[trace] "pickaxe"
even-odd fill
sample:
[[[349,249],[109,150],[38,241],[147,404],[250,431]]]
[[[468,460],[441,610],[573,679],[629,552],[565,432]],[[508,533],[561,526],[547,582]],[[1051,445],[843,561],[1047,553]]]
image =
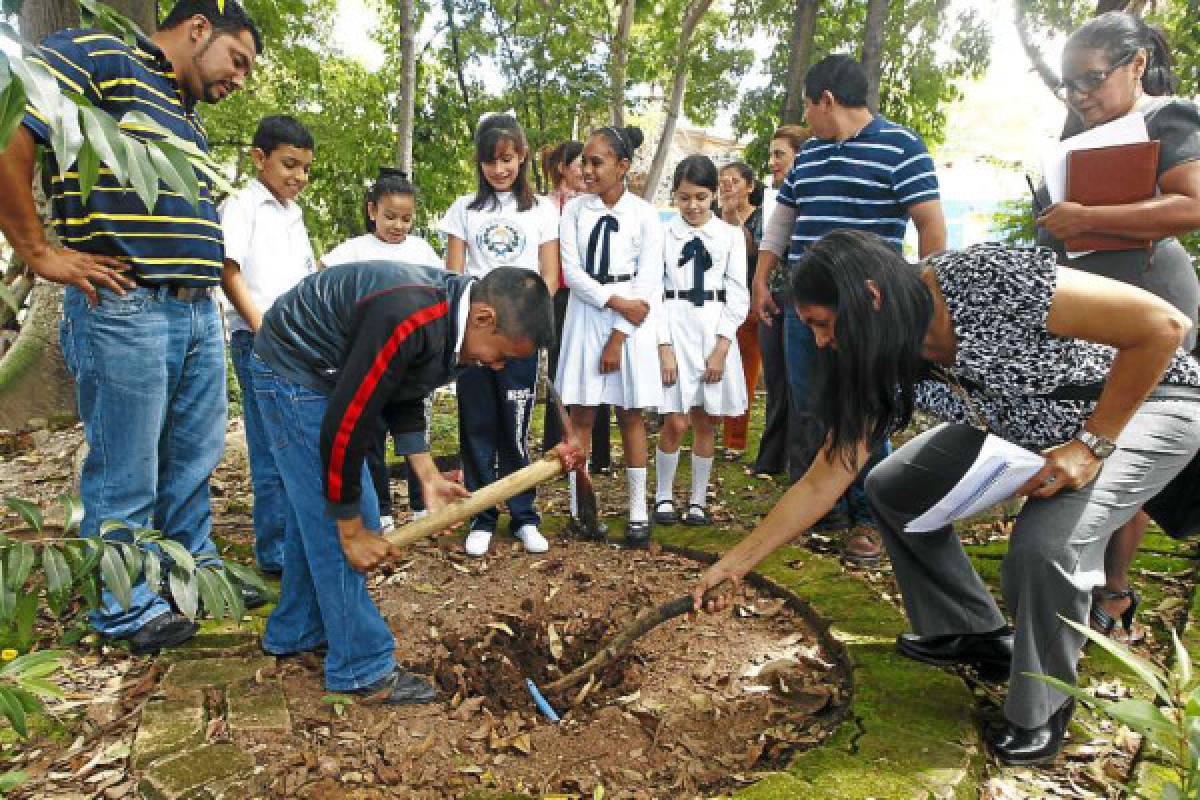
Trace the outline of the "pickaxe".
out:
[[[554,479],[565,473],[573,471],[576,477],[576,493],[579,522],[583,538],[600,539],[596,496],[587,470],[580,439],[553,385],[547,385],[547,402],[552,404],[559,415],[564,436],[563,442],[545,454],[543,458],[505,477],[475,491],[469,496],[385,535],[386,540],[396,544],[409,544],[442,531],[535,486]]]

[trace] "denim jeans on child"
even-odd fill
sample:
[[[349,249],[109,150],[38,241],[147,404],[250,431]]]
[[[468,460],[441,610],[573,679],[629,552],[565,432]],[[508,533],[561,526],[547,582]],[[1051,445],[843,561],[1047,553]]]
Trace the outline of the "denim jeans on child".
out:
[[[248,330],[238,330],[232,334],[230,347],[232,364],[241,390],[242,411],[254,499],[253,518],[255,537],[254,553],[257,564],[263,570],[278,572],[282,570],[286,499],[282,483],[269,446],[253,386],[249,365],[252,352],[254,335]]]
[[[330,690],[352,690],[362,688],[390,674],[394,668],[394,636],[367,592],[366,576],[350,567],[342,551],[335,520],[326,513],[319,442],[320,431],[327,404],[327,396],[278,376],[256,354],[251,357],[251,377],[269,442],[288,500],[285,530],[284,565],[279,604],[269,618],[262,644],[268,653],[287,654],[329,645],[325,663],[325,683]],[[365,463],[362,469],[361,509],[364,526],[377,531],[379,527],[378,505]]]
[[[81,474],[81,493],[85,510],[81,534],[96,537],[104,520],[118,520],[133,528],[151,527],[185,546],[202,563],[219,563],[211,537],[209,478],[223,451],[226,415],[225,360],[221,324],[214,298],[185,302],[172,297],[168,289],[133,288],[122,295],[100,288],[98,306],[91,307],[81,289],[66,287],[60,333],[65,362],[75,378],[78,409],[89,448]],[[129,636],[171,607],[141,580],[134,585],[130,609],[123,610],[109,591],[103,592],[104,607],[89,617],[95,629],[113,637]]]

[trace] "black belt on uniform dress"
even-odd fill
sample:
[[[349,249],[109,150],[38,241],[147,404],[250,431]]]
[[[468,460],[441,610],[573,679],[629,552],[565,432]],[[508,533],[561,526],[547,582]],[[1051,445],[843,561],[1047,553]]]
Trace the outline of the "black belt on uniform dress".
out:
[[[693,290],[664,290],[664,299],[669,300],[676,299],[693,301]],[[703,292],[703,300],[707,302],[715,299],[721,302],[725,302],[727,294],[725,289],[713,291],[709,290]]]

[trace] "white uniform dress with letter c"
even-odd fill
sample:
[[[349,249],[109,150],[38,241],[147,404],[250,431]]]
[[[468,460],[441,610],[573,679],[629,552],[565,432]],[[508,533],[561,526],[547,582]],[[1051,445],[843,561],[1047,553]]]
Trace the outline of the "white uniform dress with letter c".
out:
[[[714,216],[701,227],[693,227],[677,214],[665,224],[663,249],[664,301],[659,316],[659,343],[672,345],[677,365],[677,381],[665,389],[661,411],[683,413],[696,406],[713,416],[736,416],[745,412],[748,401],[736,334],[749,309],[745,236],[741,230]],[[705,384],[706,362],[715,347],[718,335],[730,340],[721,381]]]
[[[560,249],[564,280],[571,291],[560,344],[560,356],[555,384],[565,405],[591,406],[609,404],[628,409],[658,409],[664,394],[657,350],[657,328],[662,296],[662,227],[656,208],[627,190],[610,209],[598,195],[588,194],[567,202],[560,223]],[[613,295],[647,301],[651,311],[639,327],[605,305]],[[599,371],[601,354],[614,328],[627,334],[618,371],[604,374]]]

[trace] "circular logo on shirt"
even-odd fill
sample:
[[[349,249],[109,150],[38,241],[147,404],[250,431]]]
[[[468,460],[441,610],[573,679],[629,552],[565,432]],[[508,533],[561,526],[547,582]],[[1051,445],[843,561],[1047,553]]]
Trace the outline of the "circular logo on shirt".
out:
[[[525,234],[518,226],[507,220],[500,219],[487,222],[477,235],[477,243],[481,250],[498,260],[506,259],[521,252],[525,248],[526,240]]]

